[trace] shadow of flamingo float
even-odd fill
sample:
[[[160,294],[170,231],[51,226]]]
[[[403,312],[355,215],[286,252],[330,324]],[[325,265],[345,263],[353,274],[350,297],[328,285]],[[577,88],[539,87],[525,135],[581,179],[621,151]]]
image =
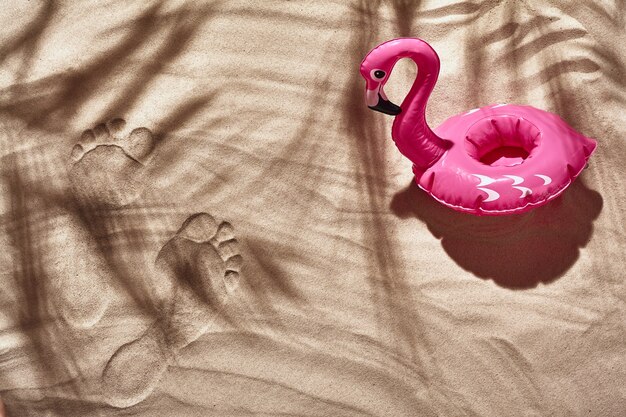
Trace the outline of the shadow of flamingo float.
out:
[[[425,119],[426,103],[437,80],[440,66],[437,54],[429,44],[419,39],[401,38],[386,42],[373,49],[363,60],[360,70],[366,81],[366,102],[371,109],[395,116],[392,131],[392,136],[400,152],[413,162],[413,170],[418,186],[440,202],[456,210],[479,215],[501,215],[525,212],[546,203],[561,194],[582,171],[596,147],[596,142],[575,131],[557,115],[533,107],[503,104],[491,105],[451,117],[433,131],[429,127]],[[418,73],[412,87],[400,107],[390,102],[382,90],[396,62],[402,58],[411,58],[418,67]]]

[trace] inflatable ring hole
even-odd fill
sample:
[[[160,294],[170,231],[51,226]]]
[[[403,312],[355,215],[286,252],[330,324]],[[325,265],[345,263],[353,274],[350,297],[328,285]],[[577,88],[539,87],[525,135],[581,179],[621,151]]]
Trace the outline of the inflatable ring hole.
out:
[[[505,115],[487,117],[476,122],[468,129],[465,139],[465,149],[471,157],[483,164],[491,166],[512,166],[521,164],[528,158],[539,144],[541,137],[541,133],[535,125],[525,119],[518,116]]]

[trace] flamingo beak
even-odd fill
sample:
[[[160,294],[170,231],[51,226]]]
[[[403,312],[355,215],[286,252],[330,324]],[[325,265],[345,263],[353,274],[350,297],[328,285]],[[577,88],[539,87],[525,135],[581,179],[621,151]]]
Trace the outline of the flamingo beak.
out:
[[[401,113],[401,108],[387,99],[381,84],[368,82],[366,85],[366,103],[370,109],[381,112],[388,115],[397,115]]]

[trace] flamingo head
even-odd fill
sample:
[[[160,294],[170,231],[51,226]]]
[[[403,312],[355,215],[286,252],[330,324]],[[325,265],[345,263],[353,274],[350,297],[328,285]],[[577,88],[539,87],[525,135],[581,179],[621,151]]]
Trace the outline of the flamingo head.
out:
[[[366,103],[369,108],[389,115],[397,115],[401,113],[401,108],[389,100],[384,91],[384,86],[388,79],[392,69],[398,58],[394,56],[387,56],[382,48],[378,47],[373,50],[366,56],[361,65],[360,72],[363,77],[366,81]]]

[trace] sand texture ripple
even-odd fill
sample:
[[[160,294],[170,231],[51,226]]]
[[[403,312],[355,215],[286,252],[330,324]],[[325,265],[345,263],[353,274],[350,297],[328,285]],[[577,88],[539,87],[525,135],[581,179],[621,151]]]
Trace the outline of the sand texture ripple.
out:
[[[363,0],[81,2],[6,0],[0,10],[0,396],[9,417],[168,416],[623,416],[626,409],[626,291],[624,267],[626,248],[626,27],[623,1]],[[392,118],[366,109],[359,63],[368,51],[384,40],[403,36],[423,37],[439,52],[442,68],[426,112],[433,128],[450,116],[491,103],[529,104],[559,114],[575,129],[598,140],[598,149],[580,178],[558,200],[522,216],[482,218],[450,211],[415,187],[410,166],[390,140]],[[415,77],[415,65],[402,60],[394,72],[386,90],[393,102],[400,102]]]

